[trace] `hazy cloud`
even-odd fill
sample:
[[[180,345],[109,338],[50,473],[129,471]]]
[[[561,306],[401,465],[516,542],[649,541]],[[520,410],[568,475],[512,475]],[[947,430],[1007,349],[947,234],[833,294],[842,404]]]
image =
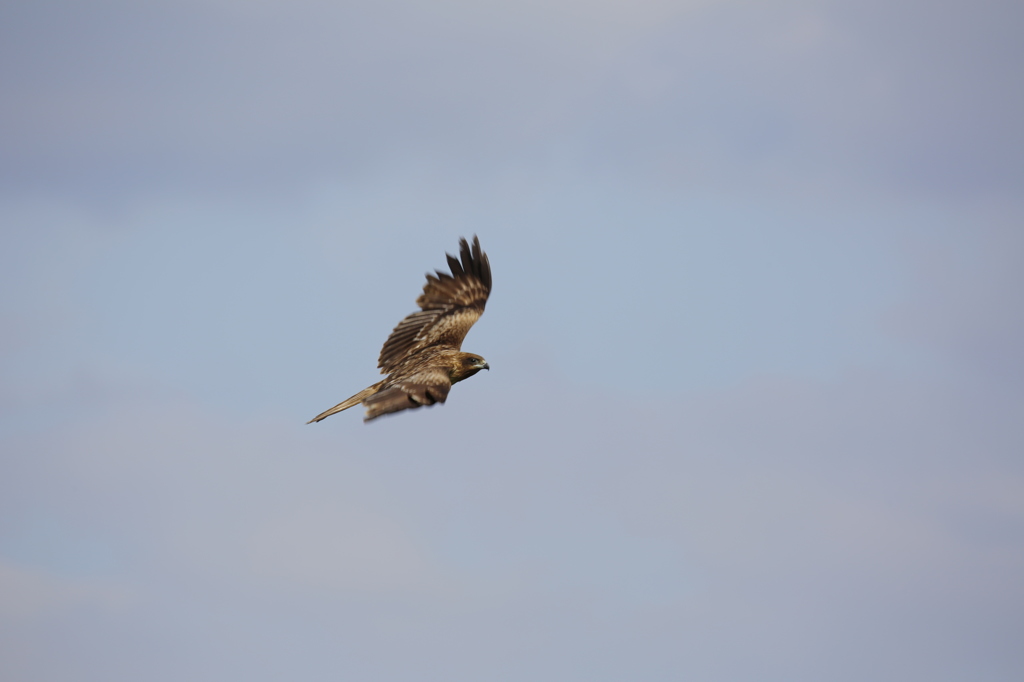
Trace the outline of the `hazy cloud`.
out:
[[[287,4],[148,4],[144,7],[113,2],[85,7],[60,3],[7,9],[5,27],[4,176],[17,184],[59,180],[114,191],[169,183],[203,187],[297,182],[418,161],[460,177],[505,166],[560,162],[712,184],[789,184],[811,180],[938,192],[1010,192],[1021,187],[1024,101],[1012,77],[1023,56],[1012,29],[1019,13],[1014,3],[915,5],[790,2],[768,6],[747,2],[490,4],[485,8],[465,3]]]

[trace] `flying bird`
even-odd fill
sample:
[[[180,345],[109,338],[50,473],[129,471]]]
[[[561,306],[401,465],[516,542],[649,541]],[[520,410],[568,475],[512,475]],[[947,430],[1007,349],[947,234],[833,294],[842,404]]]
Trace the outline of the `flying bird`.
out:
[[[440,272],[426,275],[427,281],[416,303],[421,310],[408,315],[394,329],[384,344],[379,357],[378,366],[385,378],[317,416],[307,423],[313,423],[361,403],[366,407],[365,422],[386,414],[444,402],[453,384],[468,378],[490,366],[481,356],[461,351],[461,345],[470,328],[482,314],[491,289],[491,271],[487,255],[481,249],[479,240],[475,235],[471,246],[464,237],[460,239],[460,260],[446,253],[451,274]]]

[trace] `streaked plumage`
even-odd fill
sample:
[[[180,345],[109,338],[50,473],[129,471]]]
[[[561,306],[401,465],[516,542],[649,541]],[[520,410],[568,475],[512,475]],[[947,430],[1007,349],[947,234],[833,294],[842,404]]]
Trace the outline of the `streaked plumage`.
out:
[[[465,335],[483,312],[491,289],[491,273],[487,255],[482,252],[478,238],[474,237],[472,248],[465,238],[460,239],[460,260],[446,253],[451,273],[426,274],[427,282],[416,303],[422,309],[407,316],[395,328],[384,344],[379,357],[378,367],[387,377],[317,416],[308,423],[313,423],[360,403],[367,407],[365,421],[369,421],[381,415],[438,403],[444,403],[453,384],[489,367],[483,357],[460,351]]]

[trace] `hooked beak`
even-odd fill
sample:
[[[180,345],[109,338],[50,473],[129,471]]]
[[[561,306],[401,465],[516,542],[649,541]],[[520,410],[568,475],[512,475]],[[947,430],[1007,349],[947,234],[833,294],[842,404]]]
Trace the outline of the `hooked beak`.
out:
[[[485,362],[482,367],[482,369],[487,369],[489,372],[489,364],[486,362]]]

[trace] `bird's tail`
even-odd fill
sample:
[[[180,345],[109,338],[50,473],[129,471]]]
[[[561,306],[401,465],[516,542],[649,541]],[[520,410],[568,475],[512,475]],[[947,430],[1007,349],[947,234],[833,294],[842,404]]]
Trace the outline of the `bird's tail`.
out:
[[[335,406],[313,418],[307,424],[317,422],[327,417],[359,404],[368,397],[378,392],[384,382],[382,381],[363,390]]]

